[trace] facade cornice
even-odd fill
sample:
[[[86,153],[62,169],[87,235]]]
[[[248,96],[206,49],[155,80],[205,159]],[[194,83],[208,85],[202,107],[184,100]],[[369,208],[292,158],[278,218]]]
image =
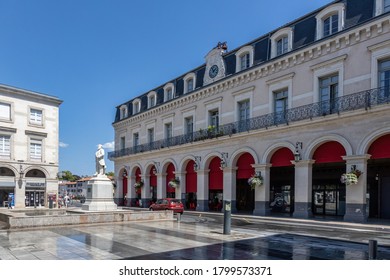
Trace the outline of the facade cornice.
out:
[[[64,102],[56,97],[31,91],[26,90],[12,87],[4,85],[0,85],[0,92],[3,92],[11,94],[15,97],[15,96],[19,96],[23,98],[27,98],[26,97],[34,99],[39,101],[40,102],[49,102],[57,106],[58,106]]]
[[[233,89],[259,79],[264,78],[293,67],[333,53],[341,51],[343,49],[362,42],[390,32],[390,16],[380,17],[365,24],[342,31],[336,35],[329,38],[322,39],[317,42],[288,53],[282,57],[269,60],[259,65],[256,65],[244,71],[226,77],[216,82],[194,91],[189,94],[177,98],[167,103],[162,104],[152,109],[113,124],[115,129],[119,129],[132,123],[137,123],[172,111],[197,101],[211,97],[227,90]],[[342,54],[338,59],[345,59]]]

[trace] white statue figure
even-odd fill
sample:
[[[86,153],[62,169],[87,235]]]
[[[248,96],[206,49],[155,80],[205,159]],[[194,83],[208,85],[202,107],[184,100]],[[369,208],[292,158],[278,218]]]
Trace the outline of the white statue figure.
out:
[[[104,148],[103,150],[101,143],[100,145],[99,143],[98,148],[95,154],[96,164],[96,171],[95,175],[97,176],[106,174],[105,173],[105,169],[106,167],[104,157]]]

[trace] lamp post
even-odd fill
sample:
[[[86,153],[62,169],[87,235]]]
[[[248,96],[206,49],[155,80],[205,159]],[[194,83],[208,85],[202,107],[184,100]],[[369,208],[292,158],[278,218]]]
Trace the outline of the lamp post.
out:
[[[302,159],[300,154],[299,149],[301,150],[303,145],[302,142],[296,142],[295,148],[294,157],[295,162],[297,162],[301,160]]]
[[[227,167],[227,165],[228,153],[224,152],[222,152],[221,155],[222,158],[220,164],[221,164],[221,168],[223,168]]]
[[[194,167],[194,168],[195,173],[198,169],[199,171],[200,166],[201,158],[200,156],[194,156],[194,162],[195,160]]]

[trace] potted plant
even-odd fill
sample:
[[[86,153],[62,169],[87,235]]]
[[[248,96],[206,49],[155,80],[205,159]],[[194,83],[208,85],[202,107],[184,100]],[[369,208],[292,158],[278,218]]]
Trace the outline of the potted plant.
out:
[[[263,177],[260,175],[254,175],[256,174],[252,175],[248,180],[248,183],[251,187],[252,190],[259,186],[263,185]]]
[[[174,188],[178,188],[180,184],[180,180],[178,178],[174,178],[170,180],[168,184],[169,186]]]
[[[357,169],[354,169],[349,172],[350,173],[345,173],[341,175],[340,181],[348,186],[349,185],[356,184],[358,183],[358,179],[362,173],[361,171]]]
[[[144,184],[143,180],[142,179],[140,180],[134,184],[134,187],[137,189],[141,188]]]

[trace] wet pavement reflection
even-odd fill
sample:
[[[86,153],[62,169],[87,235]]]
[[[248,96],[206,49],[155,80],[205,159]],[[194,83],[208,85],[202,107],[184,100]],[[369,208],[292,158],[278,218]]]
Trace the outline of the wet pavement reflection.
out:
[[[127,223],[122,223],[69,227],[65,226],[36,229],[14,230],[0,230],[0,260],[31,260],[35,259],[48,260],[110,260],[119,259],[158,260],[162,259],[173,260],[211,260],[234,259],[244,260],[248,259],[263,260],[312,260],[316,259],[329,260],[361,260],[368,259],[368,240],[374,238],[379,240],[377,259],[390,259],[390,242],[388,233],[371,230],[348,229],[328,227],[314,227],[285,224],[270,224],[245,220],[233,221],[231,235],[223,235],[219,217],[198,217],[184,214],[180,222],[175,221]]]

